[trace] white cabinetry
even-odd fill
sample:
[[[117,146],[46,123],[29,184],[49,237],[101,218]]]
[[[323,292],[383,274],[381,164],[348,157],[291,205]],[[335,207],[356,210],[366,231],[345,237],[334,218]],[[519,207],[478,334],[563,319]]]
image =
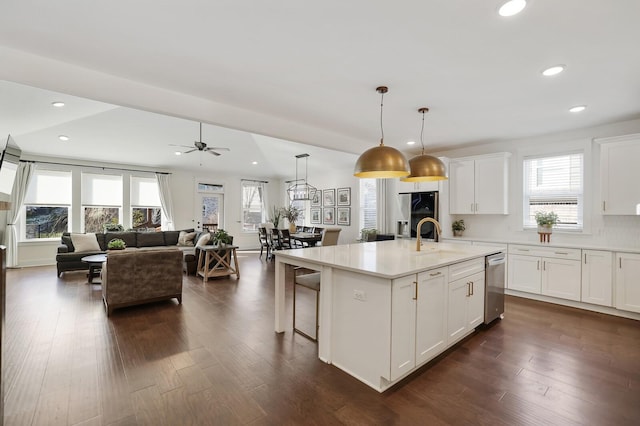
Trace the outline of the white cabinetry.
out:
[[[508,267],[509,273],[508,288],[521,291],[578,301],[581,299],[581,267],[580,260],[582,252],[578,249],[570,249],[546,247],[515,245],[509,245],[509,263]]]
[[[399,180],[396,183],[396,189],[398,193],[426,192],[427,191],[439,191],[439,181],[410,182],[406,182]]]
[[[582,250],[582,256],[583,260],[582,267],[582,302],[606,306],[613,306],[612,301],[612,259],[613,255],[610,251],[590,250]]]
[[[494,155],[451,160],[449,167],[449,178],[450,214],[508,214],[508,169],[509,153],[502,153],[498,155]]]
[[[631,135],[605,139],[600,141],[601,145],[601,169],[602,213],[606,215],[636,215],[640,210],[640,172],[637,162],[640,157],[640,134]]]
[[[470,261],[460,263],[449,267],[449,277],[450,281],[448,289],[447,339],[447,344],[449,345],[461,339],[477,326],[483,322],[484,316],[484,288],[485,284],[484,273],[484,259],[475,259]]]
[[[616,289],[616,308],[623,310],[640,313],[640,282],[638,277],[640,277],[640,254],[624,253],[616,253],[615,265]]]
[[[392,285],[392,318],[391,341],[391,365],[390,380],[394,381],[411,371],[417,366],[431,359],[444,350],[447,344],[446,337],[446,326],[448,267],[429,271],[393,280]]]

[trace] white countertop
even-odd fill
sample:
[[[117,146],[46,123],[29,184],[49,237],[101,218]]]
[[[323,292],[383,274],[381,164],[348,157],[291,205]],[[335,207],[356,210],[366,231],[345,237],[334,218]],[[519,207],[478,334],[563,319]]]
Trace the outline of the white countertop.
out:
[[[351,244],[322,247],[315,247],[275,251],[276,259],[280,259],[286,263],[286,259],[294,259],[356,272],[392,279],[427,270],[436,268],[503,251],[506,252],[506,245],[485,246],[463,245],[445,242],[441,243],[424,242],[420,252],[416,252],[416,239],[400,239],[395,240]]]

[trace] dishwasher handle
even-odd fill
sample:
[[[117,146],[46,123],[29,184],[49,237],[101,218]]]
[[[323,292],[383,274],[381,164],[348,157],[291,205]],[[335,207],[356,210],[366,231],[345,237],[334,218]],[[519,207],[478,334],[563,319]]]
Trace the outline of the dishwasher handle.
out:
[[[505,262],[505,257],[500,257],[498,258],[488,259],[487,262],[488,265],[491,266],[502,264],[506,263]]]

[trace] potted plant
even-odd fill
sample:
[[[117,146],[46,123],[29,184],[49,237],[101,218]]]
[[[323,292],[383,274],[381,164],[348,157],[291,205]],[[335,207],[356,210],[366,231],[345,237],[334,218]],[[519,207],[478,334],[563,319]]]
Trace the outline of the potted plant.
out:
[[[364,242],[375,241],[376,239],[377,233],[377,229],[373,228],[363,228],[361,231],[361,240]]]
[[[273,206],[271,217],[271,221],[274,225],[274,229],[278,229],[282,213],[282,209],[277,207]]]
[[[537,223],[538,227],[538,232],[545,233],[551,233],[553,225],[555,225],[558,221],[558,216],[554,211],[546,212],[539,211],[535,213],[535,219]]]
[[[463,231],[466,229],[465,224],[463,219],[459,219],[461,220],[457,220],[452,223],[452,228],[453,234],[455,237],[459,237],[463,235]]]
[[[289,223],[289,229],[290,233],[295,233],[296,229],[296,225],[295,223],[298,219],[301,213],[301,210],[295,206],[291,205],[282,209],[282,213]]]
[[[231,244],[233,240],[233,239],[226,231],[222,229],[217,230],[211,234],[211,240],[213,244],[214,245],[227,244]]]
[[[107,249],[110,250],[122,250],[126,248],[126,244],[125,244],[124,240],[123,240],[119,238],[115,238],[115,239],[110,240],[107,245]]]

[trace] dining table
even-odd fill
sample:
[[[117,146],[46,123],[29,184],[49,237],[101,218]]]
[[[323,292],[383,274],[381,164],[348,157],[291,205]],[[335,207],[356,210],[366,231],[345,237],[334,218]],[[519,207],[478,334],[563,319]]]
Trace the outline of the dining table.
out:
[[[315,246],[319,242],[320,242],[322,238],[322,234],[318,233],[299,232],[294,233],[290,234],[290,239],[299,242],[304,246],[305,242],[309,246]]]

